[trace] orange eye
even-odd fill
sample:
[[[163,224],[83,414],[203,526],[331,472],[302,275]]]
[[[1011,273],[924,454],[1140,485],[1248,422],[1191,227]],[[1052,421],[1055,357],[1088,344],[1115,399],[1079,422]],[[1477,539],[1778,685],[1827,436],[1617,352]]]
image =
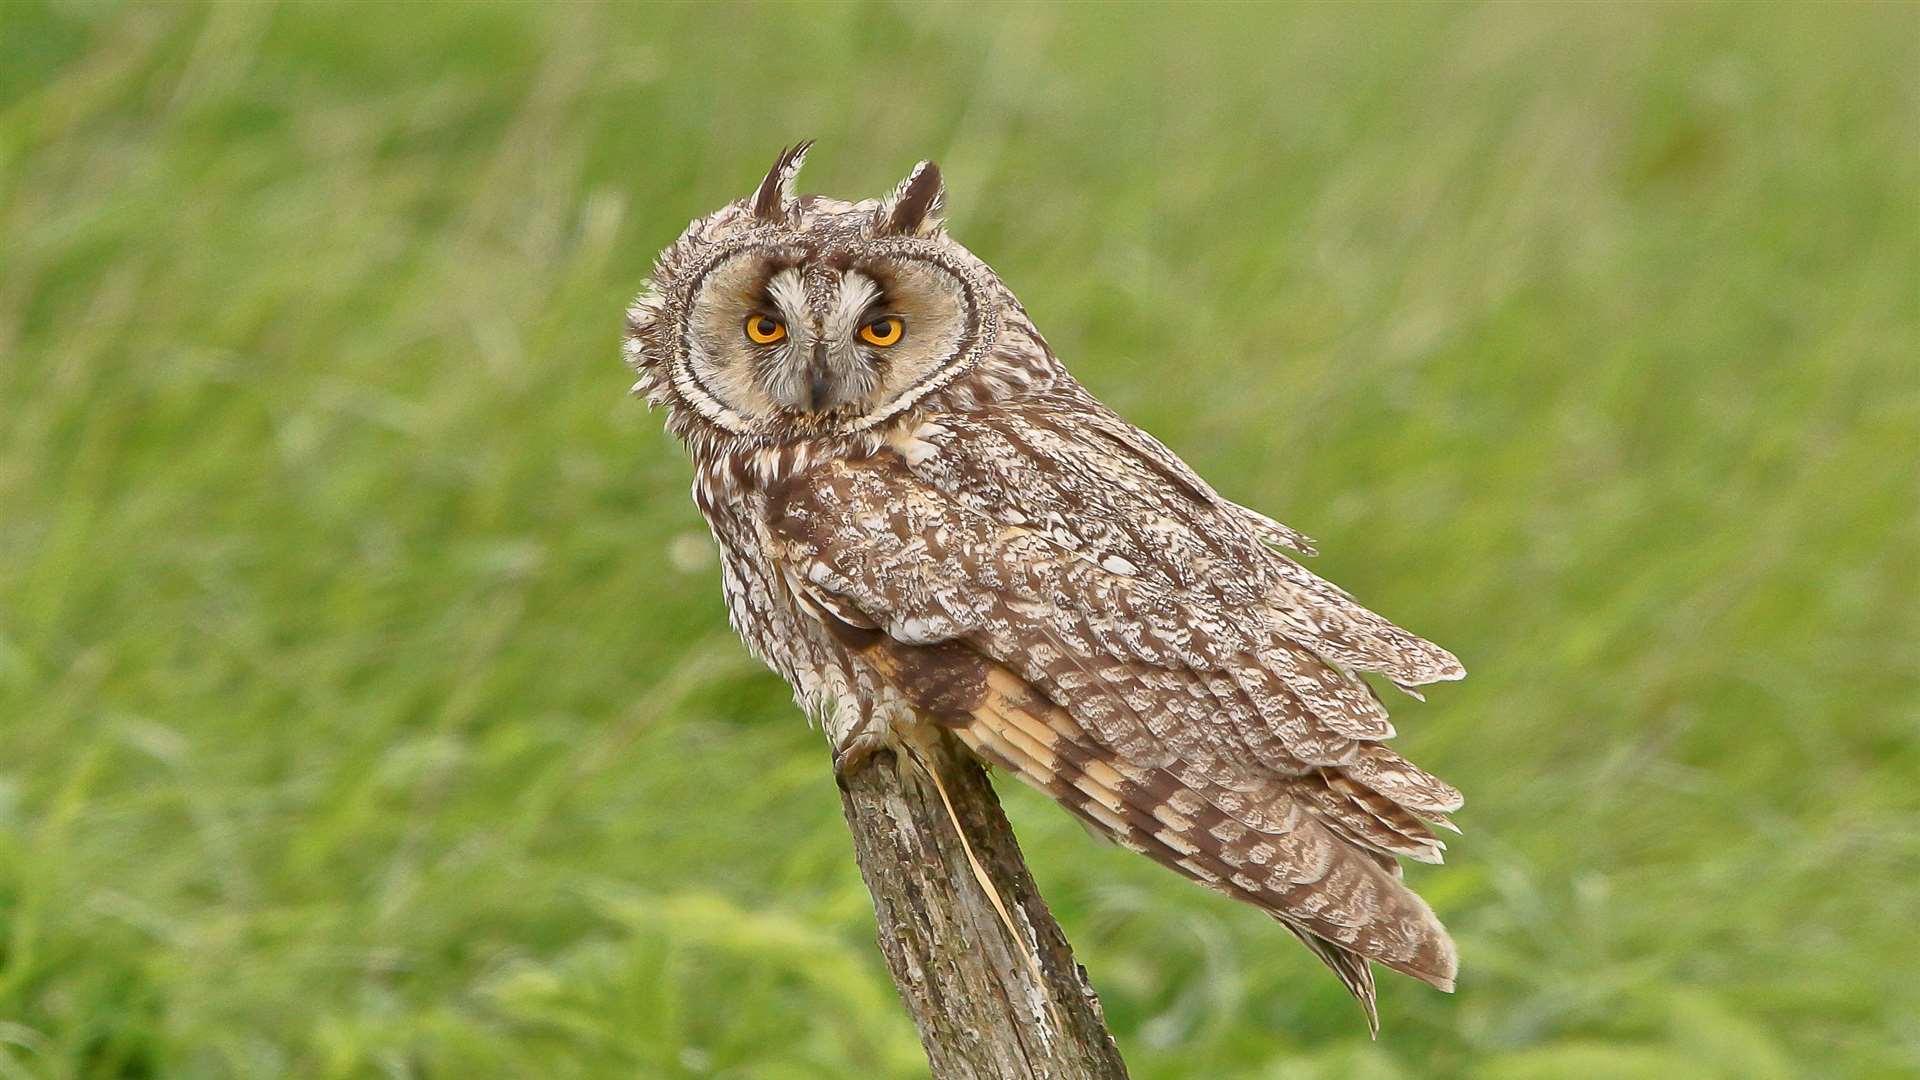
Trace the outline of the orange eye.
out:
[[[886,316],[870,322],[860,327],[858,333],[859,338],[866,343],[878,347],[888,347],[894,345],[902,338],[904,331],[904,320],[897,316]]]
[[[760,314],[752,314],[747,317],[744,326],[745,333],[748,339],[755,344],[766,345],[777,343],[786,337],[786,328],[782,323],[771,317]]]

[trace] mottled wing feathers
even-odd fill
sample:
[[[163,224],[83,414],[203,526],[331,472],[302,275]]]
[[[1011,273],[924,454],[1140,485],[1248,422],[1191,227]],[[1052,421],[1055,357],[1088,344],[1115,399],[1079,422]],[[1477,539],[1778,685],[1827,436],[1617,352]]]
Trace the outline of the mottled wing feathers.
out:
[[[951,726],[982,755],[1041,787],[1095,827],[1204,883],[1268,910],[1302,936],[1363,1000],[1372,992],[1362,956],[1447,988],[1455,971],[1452,945],[1429,909],[1399,882],[1396,854],[1437,862],[1442,846],[1426,825],[1459,805],[1458,794],[1378,743],[1392,732],[1373,692],[1322,652],[1321,623],[1334,630],[1333,646],[1384,664],[1390,677],[1414,683],[1446,667],[1439,649],[1400,646],[1380,620],[1264,546],[1274,534],[1248,524],[1243,511],[1211,501],[1208,489],[1144,450],[1101,465],[1063,423],[979,421],[969,416],[916,434],[933,452],[824,463],[768,491],[765,542],[806,612],[830,622],[844,644],[918,710]],[[960,447],[991,456],[990,476],[955,466]],[[1310,610],[1314,625],[1301,631],[1281,605]]]
[[[1057,547],[1120,574],[1192,595],[1193,602],[1217,605],[1262,636],[1276,624],[1296,643],[1346,669],[1377,672],[1406,687],[1459,678],[1465,673],[1452,654],[1392,624],[1272,546],[1312,552],[1310,541],[1286,526],[1227,501],[1160,443],[1111,412],[1072,382],[989,412],[946,417],[918,432],[915,441],[937,452],[915,454],[912,472],[940,493],[998,522],[1030,529]]]

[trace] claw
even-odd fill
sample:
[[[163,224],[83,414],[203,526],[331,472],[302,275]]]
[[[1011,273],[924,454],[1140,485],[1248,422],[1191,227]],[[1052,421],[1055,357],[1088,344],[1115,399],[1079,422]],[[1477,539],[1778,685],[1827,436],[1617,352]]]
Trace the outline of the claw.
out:
[[[833,763],[836,777],[843,781],[864,766],[877,754],[883,751],[892,753],[894,749],[893,742],[884,731],[876,732],[863,723],[833,749]]]

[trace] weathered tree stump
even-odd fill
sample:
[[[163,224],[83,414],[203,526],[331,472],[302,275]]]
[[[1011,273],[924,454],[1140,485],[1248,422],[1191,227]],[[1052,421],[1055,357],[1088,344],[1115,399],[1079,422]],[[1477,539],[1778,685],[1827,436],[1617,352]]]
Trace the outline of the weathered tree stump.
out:
[[[936,1080],[1124,1080],[1127,1071],[1106,1027],[1098,999],[1033,881],[985,771],[949,736],[941,734],[911,756],[881,753],[852,769],[841,781],[843,803],[862,875],[875,901],[880,949],[919,1032]],[[975,860],[1005,907],[1003,916],[976,876]],[[915,757],[936,771],[953,810],[951,817],[941,794]]]

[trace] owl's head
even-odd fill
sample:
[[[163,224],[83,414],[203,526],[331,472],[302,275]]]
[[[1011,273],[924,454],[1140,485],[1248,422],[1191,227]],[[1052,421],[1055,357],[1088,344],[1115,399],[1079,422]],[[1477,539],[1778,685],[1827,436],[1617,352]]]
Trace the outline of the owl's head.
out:
[[[767,442],[871,431],[970,376],[1008,381],[1045,351],[1021,315],[1011,336],[1002,327],[1018,306],[986,265],[945,234],[940,215],[945,192],[938,167],[923,161],[885,198],[854,202],[794,193],[794,182],[810,143],[783,152],[754,192],[696,221],[661,255],[648,288],[628,310],[625,354],[650,404],[669,404],[680,435],[700,429]],[[1002,338],[1012,337],[1016,362],[1008,365]]]

